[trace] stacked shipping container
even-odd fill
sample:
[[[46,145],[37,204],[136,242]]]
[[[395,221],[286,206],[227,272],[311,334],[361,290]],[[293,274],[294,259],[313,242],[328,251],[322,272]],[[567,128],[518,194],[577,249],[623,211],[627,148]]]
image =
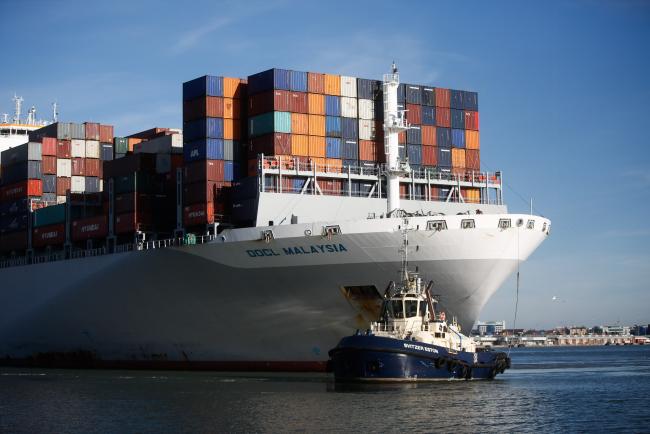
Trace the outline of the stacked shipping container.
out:
[[[205,76],[183,83],[184,166],[183,173],[183,186],[184,224],[189,227],[210,224],[229,215],[231,210],[230,187],[232,182],[239,179],[242,163],[241,140],[244,136],[241,123],[245,118],[246,81],[237,78]]]

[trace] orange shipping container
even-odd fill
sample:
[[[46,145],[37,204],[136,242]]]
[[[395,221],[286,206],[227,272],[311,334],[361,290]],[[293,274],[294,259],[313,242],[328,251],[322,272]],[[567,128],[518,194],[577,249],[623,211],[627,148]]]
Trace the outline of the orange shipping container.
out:
[[[452,167],[457,168],[465,168],[465,149],[453,148],[452,149]]]
[[[461,188],[461,192],[465,202],[472,203],[479,203],[481,202],[480,197],[480,189],[478,188]]]
[[[449,108],[436,108],[436,125],[440,127],[451,128],[451,112]]]
[[[310,157],[312,165],[316,166],[318,170],[323,171],[325,170],[326,162],[326,158],[320,157]]]
[[[225,140],[240,140],[241,134],[241,125],[239,119],[224,119],[223,122],[224,128],[224,132],[223,132]]]
[[[465,153],[466,163],[465,167],[472,170],[479,171],[480,169],[480,151],[472,149],[467,149]]]
[[[326,154],[326,142],[325,137],[315,136],[309,136],[308,140],[309,150],[309,156],[314,157],[319,157],[323,158]]]
[[[433,146],[423,145],[422,148],[422,165],[427,166],[437,166],[437,155],[438,151],[437,147]]]
[[[480,135],[478,131],[466,130],[465,132],[466,144],[466,148],[469,149],[476,150],[480,149]]]
[[[405,131],[398,133],[398,144],[406,144],[407,136]]]
[[[309,117],[307,114],[297,113],[291,113],[291,134],[302,134],[306,135],[309,134]]]
[[[227,119],[240,119],[240,101],[237,99],[227,98],[223,98],[223,117]]]
[[[309,131],[309,135],[314,136],[319,136],[323,137],[327,134],[325,132],[326,130],[325,126],[326,124],[326,117],[319,115],[308,115]]]
[[[313,114],[322,115],[326,115],[325,108],[325,96],[320,94],[313,94],[309,93],[308,96],[308,113]]]
[[[321,94],[325,92],[325,87],[324,74],[318,73],[308,72],[308,92],[313,93]]]
[[[378,142],[369,140],[359,140],[359,160],[364,161],[380,161],[380,146]]]
[[[341,159],[329,158],[326,159],[326,164],[329,172],[339,172],[340,170],[343,166],[343,160]]]
[[[134,146],[137,144],[142,142],[142,139],[134,138],[128,138],[128,150],[131,152],[133,152]]]
[[[422,142],[423,145],[436,146],[436,127],[425,125],[421,126]]]
[[[241,98],[241,91],[242,87],[241,80],[238,78],[223,77],[223,96],[229,98]]]
[[[292,155],[301,156],[309,156],[309,140],[307,135],[293,134],[291,136],[291,151]]]
[[[340,96],[340,76],[336,75],[324,74],[324,82],[325,86],[324,93],[330,95]]]
[[[436,107],[440,107],[449,108],[450,106],[451,92],[449,89],[437,88],[435,90]],[[437,117],[437,112],[436,115]]]

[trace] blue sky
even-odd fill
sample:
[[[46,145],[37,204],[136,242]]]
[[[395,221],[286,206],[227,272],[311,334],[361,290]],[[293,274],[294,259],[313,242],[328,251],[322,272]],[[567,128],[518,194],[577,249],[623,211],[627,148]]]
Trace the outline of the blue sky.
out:
[[[504,192],[511,211],[527,211],[527,199],[533,197],[535,211],[553,219],[553,234],[522,268],[518,326],[549,327],[561,324],[650,323],[650,150],[650,3],[642,1],[492,2],[404,2],[396,8],[380,2],[207,1],[171,2],[165,7],[154,1],[87,2],[1,0],[0,38],[3,42],[3,65],[0,69],[0,113],[12,111],[11,95],[16,92],[48,118],[52,101],[59,101],[61,121],[93,120],[115,125],[119,135],[155,126],[181,127],[181,82],[207,73],[241,77],[272,67],[337,73],[379,79],[394,58],[405,82],[479,91],[482,155],[483,168],[502,170],[510,187]],[[515,284],[511,278],[486,306],[481,319],[506,319],[512,325]]]

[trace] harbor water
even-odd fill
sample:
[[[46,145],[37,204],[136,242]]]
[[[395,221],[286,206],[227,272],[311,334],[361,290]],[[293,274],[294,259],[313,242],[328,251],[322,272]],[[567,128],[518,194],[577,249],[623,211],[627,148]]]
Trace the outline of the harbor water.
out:
[[[224,432],[495,432],[647,432],[650,428],[650,346],[611,346],[601,347],[512,349],[513,368],[493,381],[444,381],[422,384],[366,385],[338,385],[327,374],[276,374],[162,371],[66,370],[15,368],[0,368],[0,432],[7,433]]]

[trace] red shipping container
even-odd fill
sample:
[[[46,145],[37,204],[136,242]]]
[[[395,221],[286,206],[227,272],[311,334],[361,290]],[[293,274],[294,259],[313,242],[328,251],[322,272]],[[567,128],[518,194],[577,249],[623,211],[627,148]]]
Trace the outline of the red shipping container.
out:
[[[423,145],[436,146],[437,142],[436,133],[436,127],[425,125],[421,126],[422,142]]]
[[[117,215],[115,218],[115,234],[126,234],[133,233],[138,230],[142,230],[151,224],[153,220],[151,214],[142,212],[137,213],[128,213]]]
[[[437,153],[438,149],[434,146],[422,145],[422,165],[427,166],[437,166]]]
[[[51,245],[59,245],[65,243],[65,224],[56,224],[47,226],[40,227],[33,230],[32,239],[32,247],[43,247]]]
[[[184,183],[188,184],[201,181],[224,181],[224,160],[204,160],[190,163],[187,164],[184,169]]]
[[[165,201],[168,197],[165,195],[160,195],[141,193],[123,193],[115,196],[114,204],[115,206],[115,214],[120,214],[129,213],[137,211],[138,213],[147,215],[152,213],[154,209],[154,204],[158,201]]]
[[[56,154],[57,158],[67,159],[71,158],[71,141],[69,140],[58,140],[57,143]]]
[[[328,195],[341,195],[342,190],[343,180],[337,179],[328,179],[330,180],[318,179],[318,183],[322,193]]]
[[[0,237],[0,251],[8,252],[21,250],[25,250],[27,248],[28,234],[27,230],[20,232],[14,232],[6,234],[2,234]]]
[[[465,129],[468,130],[473,130],[478,131],[479,129],[479,112],[473,111],[465,111]]]
[[[85,176],[94,177],[101,177],[101,161],[97,159],[85,159],[85,165],[84,169],[85,173]]]
[[[405,131],[398,133],[398,144],[406,144],[407,136],[406,132]]]
[[[437,187],[430,187],[430,200],[443,200],[447,198],[440,198],[440,189]]]
[[[421,124],[421,106],[416,104],[406,104],[406,118],[409,123],[419,125]]]
[[[437,108],[436,111],[436,125],[439,127],[443,127],[450,128],[451,126],[451,113],[450,109],[446,108]]]
[[[99,141],[103,143],[113,143],[114,135],[114,127],[111,125],[100,125],[99,134]]]
[[[85,139],[88,140],[99,140],[100,136],[99,132],[100,128],[99,124],[97,123],[92,123],[86,122],[85,124],[84,122],[85,128]]]
[[[42,196],[42,180],[26,180],[4,186],[0,190],[0,198],[2,201],[34,196]]]
[[[185,226],[191,226],[209,224],[214,223],[214,205],[211,203],[202,203],[186,206],[184,207],[183,220]]]
[[[42,164],[41,169],[43,174],[49,174],[56,175],[57,169],[57,160],[56,156],[50,156],[44,155],[42,158]]]
[[[379,142],[368,140],[359,140],[359,160],[364,161],[379,161],[382,148]]]
[[[57,138],[43,137],[42,140],[42,155],[45,156],[56,156],[57,154]]]
[[[247,162],[247,175],[250,176],[256,176],[258,173],[258,169],[259,163],[257,159],[249,159]]]
[[[291,92],[289,99],[289,111],[293,113],[308,113],[308,100],[307,93],[299,92]]]
[[[451,91],[449,89],[437,88],[435,90],[436,107],[446,108],[450,108]],[[436,118],[438,115],[436,110],[436,112]]]
[[[215,181],[208,181],[206,182],[199,182],[191,184],[186,184],[183,189],[183,200],[184,204],[208,203],[209,202],[222,203],[230,203],[231,201],[230,191],[231,182]]]
[[[308,72],[308,93],[314,93],[323,94],[325,90],[325,81],[324,74],[318,73]]]
[[[478,171],[480,170],[480,150],[465,149],[466,168]]]
[[[85,176],[85,159],[83,158],[73,158],[71,162],[71,172],[72,176]]]
[[[71,189],[71,178],[63,177],[57,177],[57,189],[56,194],[59,196],[65,196],[67,192]]]
[[[99,216],[72,221],[71,228],[72,241],[80,241],[98,238],[103,238],[107,236],[107,219],[105,215]]]
[[[291,155],[291,135],[286,133],[273,133],[251,139],[251,144],[249,156],[250,158],[262,153],[266,155]]]
[[[405,199],[410,199],[409,192],[408,194],[408,189],[409,185],[407,184],[400,183],[399,187],[400,193],[400,198]]]
[[[223,117],[223,109],[224,105],[222,97],[207,96],[205,97],[198,98],[188,101],[184,101],[183,106],[183,115],[184,121],[193,120],[208,117]]]

